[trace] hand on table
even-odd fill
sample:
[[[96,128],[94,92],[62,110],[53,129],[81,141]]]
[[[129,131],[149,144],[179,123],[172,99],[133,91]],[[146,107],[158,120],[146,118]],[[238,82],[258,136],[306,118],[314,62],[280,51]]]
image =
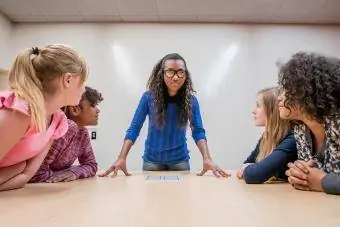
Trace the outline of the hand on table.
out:
[[[244,169],[242,168],[241,168],[237,170],[236,175],[238,179],[242,179],[243,177],[243,173]]]
[[[68,182],[73,181],[77,179],[77,176],[71,171],[63,171],[55,174],[47,180],[45,181],[48,183],[66,182]]]
[[[207,159],[203,160],[203,169],[200,173],[196,174],[199,176],[203,176],[207,171],[211,170],[216,177],[229,177],[230,175],[230,174],[226,172],[219,167],[210,159]]]
[[[250,165],[254,163],[245,163],[241,168],[237,170],[236,175],[238,179],[243,179],[243,173],[245,168]]]
[[[321,184],[323,177],[327,174],[317,168],[313,167],[315,165],[313,161],[306,162],[298,160],[293,163],[289,163],[288,166],[289,168],[286,172],[287,177],[288,175],[288,180],[291,185],[295,188],[301,190],[323,191],[322,184]]]
[[[103,173],[98,175],[100,176],[98,177],[105,177],[109,175],[113,172],[113,173],[112,177],[116,177],[118,173],[119,170],[123,171],[126,176],[130,176],[132,174],[128,173],[126,166],[126,160],[124,159],[117,159],[117,161],[107,170]]]

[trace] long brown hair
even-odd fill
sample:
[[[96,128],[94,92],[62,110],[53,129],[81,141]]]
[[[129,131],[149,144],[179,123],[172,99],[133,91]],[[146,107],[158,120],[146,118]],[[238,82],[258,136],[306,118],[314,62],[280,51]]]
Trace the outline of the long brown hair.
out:
[[[39,132],[44,132],[46,129],[46,116],[44,96],[45,93],[53,94],[56,92],[57,88],[53,82],[64,74],[67,73],[71,73],[80,74],[83,82],[87,76],[87,66],[84,60],[70,47],[63,45],[48,45],[40,49],[35,47],[23,50],[17,55],[9,72],[9,87],[14,91],[16,95],[28,102],[31,118],[31,124],[38,128]]]
[[[162,59],[161,58],[158,62],[154,67],[150,76],[147,83],[147,88],[151,91],[152,97],[152,103],[154,108],[156,119],[156,124],[161,127],[164,126],[167,112],[166,105],[164,99],[166,91],[167,93],[166,85],[164,81],[164,65],[165,61],[170,60],[181,60],[185,63],[186,77],[185,82],[178,92],[181,99],[179,110],[179,126],[184,127],[187,123],[189,119],[191,122],[192,111],[191,96],[194,92],[193,85],[191,78],[190,73],[187,68],[186,63],[183,57],[176,53],[175,53],[165,55]]]
[[[263,136],[260,142],[259,153],[256,158],[256,163],[262,160],[272,153],[273,149],[278,146],[278,145],[288,133],[292,130],[291,123],[289,120],[285,120],[280,118],[278,106],[278,98],[279,92],[278,88],[274,87],[275,88],[266,88],[260,91],[258,95],[262,102],[263,107],[267,118],[267,122]]]

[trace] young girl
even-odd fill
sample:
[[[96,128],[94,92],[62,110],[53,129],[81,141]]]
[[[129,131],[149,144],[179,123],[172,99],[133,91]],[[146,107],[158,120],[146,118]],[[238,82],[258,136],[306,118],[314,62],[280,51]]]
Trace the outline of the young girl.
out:
[[[124,143],[120,154],[113,166],[99,176],[107,176],[112,172],[117,175],[118,170],[122,170],[127,176],[129,174],[126,168],[126,159],[129,151],[139,135],[141,129],[147,115],[149,116],[148,134],[145,145],[143,168],[144,171],[185,171],[190,170],[189,159],[189,152],[187,148],[186,137],[186,131],[188,121],[192,130],[192,136],[198,146],[203,158],[203,171],[198,175],[202,175],[209,170],[212,170],[215,175],[225,177],[229,175],[212,162],[208,149],[204,128],[202,122],[198,101],[194,95],[194,91],[191,78],[184,59],[179,55],[174,53],[166,55],[155,65],[148,82],[149,91],[145,92],[142,97],[135,113],[131,124],[126,134]]]
[[[297,144],[298,154],[298,160],[294,163],[289,164],[290,169],[286,173],[289,177],[289,181],[295,188],[303,190],[322,191],[331,194],[340,194],[340,60],[318,55],[314,53],[307,53],[301,52],[294,55],[280,70],[279,84],[281,85],[283,91],[279,101],[280,116],[285,119],[290,119],[296,121],[294,128],[294,132]]]
[[[84,83],[87,73],[87,68],[83,59],[71,48],[63,45],[49,45],[41,49],[37,48],[27,49],[18,54],[9,72],[9,84],[10,90],[0,92],[0,190],[8,190],[23,187],[30,179],[39,167],[47,153],[52,143],[52,141],[64,135],[67,130],[67,120],[60,108],[66,105],[77,105],[84,90]]]
[[[35,175],[30,181],[31,183],[44,182],[51,183],[73,181],[78,179],[89,178],[95,176],[97,169],[97,163],[91,144],[89,133],[86,126],[97,125],[99,113],[98,105],[103,99],[101,93],[94,89],[86,86],[86,90],[78,106],[68,106],[64,108],[64,110],[68,119],[68,131],[64,136],[54,142],[50,150],[43,163]],[[72,165],[77,160],[79,161],[79,165]]]
[[[297,153],[295,140],[291,130],[291,125],[289,121],[280,119],[277,100],[278,96],[278,88],[269,88],[261,90],[258,94],[258,98],[256,107],[253,112],[255,124],[258,126],[265,127],[264,132],[256,147],[245,161],[243,166],[237,173],[238,178],[243,178],[246,183],[255,184],[264,183],[270,179],[275,180],[286,180],[285,172],[287,169],[287,163],[297,160]]]

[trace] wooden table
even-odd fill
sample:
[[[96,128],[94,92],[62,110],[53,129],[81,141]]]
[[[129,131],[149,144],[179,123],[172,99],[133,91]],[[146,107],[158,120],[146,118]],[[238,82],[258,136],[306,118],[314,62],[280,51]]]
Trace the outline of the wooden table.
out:
[[[161,173],[149,173],[145,172],[128,177],[120,176],[116,178],[96,178],[67,183],[29,185],[22,189],[0,193],[0,227],[35,227],[42,226],[51,227],[55,226],[66,227],[131,227],[198,227],[205,226],[214,227],[218,226],[229,227],[249,227],[304,226],[331,227],[340,226],[340,197],[321,193],[297,191],[291,188],[289,184],[246,185],[243,181],[233,178],[225,179],[218,179],[212,176],[199,177],[192,174],[175,172]],[[145,180],[149,176],[179,176],[179,180],[170,179],[152,180]]]

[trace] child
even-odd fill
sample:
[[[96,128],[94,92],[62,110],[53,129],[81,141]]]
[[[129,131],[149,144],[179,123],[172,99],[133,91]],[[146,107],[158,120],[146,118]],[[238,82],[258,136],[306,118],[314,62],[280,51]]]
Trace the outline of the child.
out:
[[[279,99],[280,115],[283,119],[295,120],[294,128],[294,132],[297,144],[298,154],[298,161],[289,164],[290,169],[286,173],[290,182],[296,189],[316,191],[323,191],[329,194],[340,194],[340,60],[311,53],[300,52],[292,56],[292,58],[280,69],[279,83],[283,91]]]
[[[5,190],[16,189],[24,186],[31,178],[37,170],[44,159],[51,145],[53,140],[57,139],[64,135],[68,129],[67,118],[60,108],[66,105],[77,105],[84,91],[84,82],[87,76],[87,66],[83,59],[72,49],[64,45],[48,45],[42,48],[36,48],[26,49],[17,55],[9,73],[9,84],[10,90],[0,92],[0,190]]]
[[[269,180],[288,180],[284,173],[287,169],[287,164],[296,160],[297,156],[296,143],[293,135],[291,131],[291,125],[289,121],[280,119],[277,100],[278,96],[278,88],[270,88],[261,90],[258,94],[258,98],[256,107],[253,112],[255,124],[258,126],[264,127],[264,132],[255,149],[246,160],[242,168],[237,173],[238,178],[243,178],[247,184],[258,184],[263,183]]]
[[[97,169],[97,163],[92,148],[89,134],[86,126],[98,124],[98,120],[99,110],[97,105],[103,100],[102,95],[96,90],[86,86],[86,90],[83,95],[79,105],[74,107],[69,106],[64,108],[65,113],[69,120],[68,121],[69,128],[66,134],[61,138],[54,142],[50,150],[43,163],[35,175],[30,181],[31,183],[44,182],[50,183],[71,181],[84,178],[89,178],[95,176]],[[80,166],[71,166],[78,159]]]
[[[196,98],[193,94],[194,91],[189,71],[187,69],[185,60],[178,54],[168,54],[159,61],[154,68],[149,79],[148,84],[149,91],[145,92],[142,97],[136,111],[129,129],[127,131],[120,155],[117,160],[109,170],[99,176],[107,176],[112,172],[117,175],[118,170],[122,170],[127,176],[130,175],[127,171],[126,166],[126,159],[129,151],[139,135],[141,129],[147,115],[149,116],[149,123],[148,134],[145,146],[143,169],[145,171],[186,171],[190,170],[189,159],[189,152],[187,148],[186,137],[186,127],[189,120],[192,131],[192,136],[200,150],[203,158],[203,171],[198,175],[202,175],[209,170],[212,170],[215,175],[225,177],[229,175],[213,163],[209,153],[202,121],[198,102]]]

